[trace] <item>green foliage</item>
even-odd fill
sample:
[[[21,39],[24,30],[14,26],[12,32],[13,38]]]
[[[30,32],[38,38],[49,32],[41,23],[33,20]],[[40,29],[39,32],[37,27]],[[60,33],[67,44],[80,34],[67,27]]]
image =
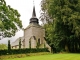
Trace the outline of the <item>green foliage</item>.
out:
[[[38,49],[40,45],[40,37],[37,42],[37,44],[36,48]]]
[[[21,49],[21,38],[19,41],[19,49]]]
[[[0,50],[3,50],[8,48],[6,44],[0,44]]]
[[[45,42],[44,44],[44,48],[46,48]]]
[[[10,40],[8,40],[8,51],[10,52],[11,49]]]
[[[33,48],[29,49],[31,48],[27,48],[25,49],[11,49],[10,51],[6,50],[0,50],[0,55],[5,55],[10,54],[8,55],[13,54],[20,54],[27,53],[31,53],[44,52],[49,52],[47,48],[38,48],[40,49]]]
[[[22,28],[22,23],[20,19],[20,15],[17,10],[14,9],[9,6],[9,4],[7,7],[5,0],[0,0],[0,32],[3,32],[0,34],[4,37],[9,37],[14,36],[17,31]]]
[[[31,40],[29,40],[29,47],[31,50]]]
[[[48,13],[48,15],[52,20],[52,22],[47,24],[44,26],[46,31],[46,39],[49,44],[49,45],[53,44],[57,51],[63,50],[67,50],[64,48],[67,47],[67,49],[71,52],[77,52],[80,48],[80,0],[42,0],[42,11],[45,12],[46,10],[46,16]]]

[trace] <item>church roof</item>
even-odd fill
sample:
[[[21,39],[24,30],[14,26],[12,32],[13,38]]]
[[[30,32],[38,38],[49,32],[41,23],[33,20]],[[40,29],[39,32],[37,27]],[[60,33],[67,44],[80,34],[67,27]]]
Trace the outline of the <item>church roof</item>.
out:
[[[24,30],[29,29],[31,27],[35,27],[39,28],[44,29],[43,27],[38,24],[35,23],[31,23],[31,24],[27,26]]]
[[[38,18],[36,16],[35,6],[33,6],[33,10],[31,20],[30,18],[30,23],[37,23],[38,25],[39,21],[38,23]]]
[[[29,29],[27,28],[33,27],[42,28],[43,30],[43,27],[39,25],[39,22],[37,17],[36,16],[35,5],[33,7],[32,17],[30,19],[30,25],[29,23],[28,27],[27,27],[23,30]]]
[[[24,40],[24,37],[20,37],[14,41],[11,45],[12,46],[13,46],[19,45],[19,41],[21,38],[21,45],[23,40]]]
[[[33,6],[33,9],[32,18],[36,18],[35,6]]]

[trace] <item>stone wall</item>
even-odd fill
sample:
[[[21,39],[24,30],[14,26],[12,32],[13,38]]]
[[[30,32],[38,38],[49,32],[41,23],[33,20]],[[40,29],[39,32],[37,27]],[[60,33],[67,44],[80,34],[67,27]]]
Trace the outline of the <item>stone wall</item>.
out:
[[[45,31],[41,26],[32,26],[30,27],[29,27],[24,30],[24,34],[25,44],[25,48],[29,48],[29,41],[31,37],[35,36],[36,39],[36,41],[35,40],[35,39],[31,39],[31,46],[32,48],[36,48],[36,42],[37,40],[38,42],[38,39],[40,39],[40,43],[43,44],[44,43]]]

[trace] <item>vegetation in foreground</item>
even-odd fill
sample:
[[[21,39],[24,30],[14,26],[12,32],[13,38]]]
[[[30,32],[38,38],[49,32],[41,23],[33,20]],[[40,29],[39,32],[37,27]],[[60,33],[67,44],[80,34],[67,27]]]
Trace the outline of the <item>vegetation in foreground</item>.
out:
[[[21,58],[8,59],[6,60],[80,60],[80,54],[49,54],[47,55],[43,55],[37,56],[33,56]]]
[[[39,52],[37,53],[29,53],[23,54],[19,54],[7,55],[2,55],[0,56],[0,60],[11,59],[22,58],[26,57],[33,56],[45,55],[52,54],[48,52]]]

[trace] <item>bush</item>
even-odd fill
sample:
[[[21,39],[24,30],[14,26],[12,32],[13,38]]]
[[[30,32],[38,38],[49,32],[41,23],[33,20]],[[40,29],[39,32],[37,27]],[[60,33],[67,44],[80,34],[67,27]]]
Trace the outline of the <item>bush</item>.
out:
[[[41,48],[37,49],[35,48],[29,49],[31,48],[28,48],[24,49],[11,49],[10,51],[6,50],[0,50],[0,55],[5,55],[18,54],[28,53],[32,53],[43,52],[49,52],[47,48]]]

